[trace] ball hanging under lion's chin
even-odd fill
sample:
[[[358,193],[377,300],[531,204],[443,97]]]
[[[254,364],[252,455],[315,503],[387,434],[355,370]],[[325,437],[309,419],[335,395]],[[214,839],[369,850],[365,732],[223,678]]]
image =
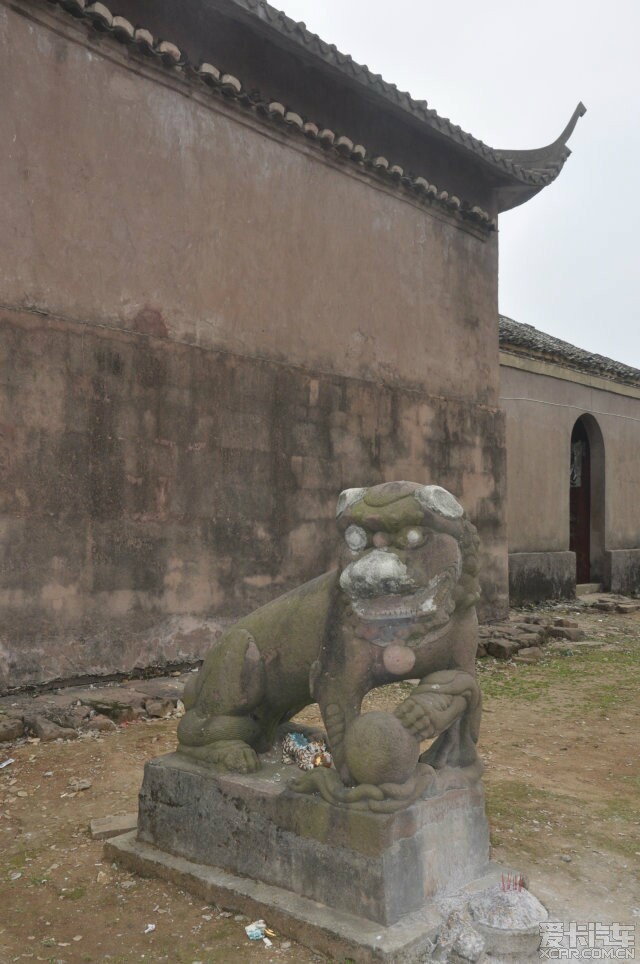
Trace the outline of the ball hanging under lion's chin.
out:
[[[350,772],[357,783],[380,785],[386,783],[405,783],[414,772],[420,753],[419,743],[405,728],[395,716],[379,711],[362,714],[348,729],[345,738],[346,761]]]

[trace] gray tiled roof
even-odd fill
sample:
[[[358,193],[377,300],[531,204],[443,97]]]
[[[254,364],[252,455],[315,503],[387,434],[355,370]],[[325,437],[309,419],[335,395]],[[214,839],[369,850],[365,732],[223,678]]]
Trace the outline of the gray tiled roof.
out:
[[[304,23],[296,22],[264,0],[232,0],[234,5],[248,11],[287,38],[305,47],[312,53],[398,106],[461,147],[472,153],[499,172],[526,184],[542,187],[553,181],[558,175],[571,152],[566,143],[578,120],[586,111],[580,102],[563,134],[548,147],[533,151],[501,150],[492,148],[431,108],[425,100],[416,100],[408,93],[400,90],[364,65],[357,63],[350,55],[341,53],[333,44],[326,43],[317,35],[308,30]]]
[[[261,120],[276,126],[294,136],[299,136],[326,154],[335,156],[387,182],[390,186],[404,191],[426,206],[437,206],[459,222],[472,224],[484,234],[497,230],[497,220],[481,207],[439,188],[424,177],[407,173],[402,167],[383,156],[377,155],[344,134],[320,127],[279,102],[261,98],[259,92],[247,92],[240,79],[208,63],[193,64],[187,53],[169,41],[161,41],[143,27],[136,27],[124,17],[115,14],[103,3],[84,0],[41,0],[43,7],[55,7],[88,24],[102,36],[111,35],[114,40],[146,56],[150,61],[168,69],[173,77],[198,84],[215,96],[223,97],[227,104],[235,104]],[[263,16],[277,16],[292,25],[294,23],[261,0],[255,0]],[[252,7],[252,0],[231,0],[238,5]]]
[[[536,193],[554,180],[558,176],[571,152],[565,144],[586,108],[579,104],[562,134],[551,144],[536,150],[503,150],[490,147],[429,107],[426,101],[415,99],[352,58],[307,29],[305,24],[296,22],[264,0],[226,0],[230,6],[259,21],[268,29],[274,31],[289,42],[296,44],[359,84],[416,118],[440,137],[469,153],[522,195],[516,204]],[[117,16],[103,3],[86,0],[42,0],[44,5],[57,4],[73,15],[89,21],[98,30],[114,32],[118,39],[138,46],[157,55],[170,67],[198,66],[189,62],[186,54],[169,41],[165,42],[163,51],[158,49],[159,45],[149,32],[141,27],[131,33],[132,26],[125,18]]]
[[[499,321],[499,336],[500,348],[505,351],[555,363],[571,369],[584,372],[635,386],[640,386],[640,370],[634,368],[604,356],[590,353],[565,341],[540,331],[531,325],[518,322],[501,314]]]

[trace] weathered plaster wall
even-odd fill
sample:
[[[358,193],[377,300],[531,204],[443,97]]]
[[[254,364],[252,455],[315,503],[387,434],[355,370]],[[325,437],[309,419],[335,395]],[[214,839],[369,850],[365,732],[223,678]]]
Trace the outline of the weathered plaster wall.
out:
[[[210,635],[171,617],[228,617],[243,613],[333,565],[336,544],[335,501],[340,488],[402,477],[438,481],[458,494],[478,518],[484,538],[486,607],[492,611],[504,603],[504,548],[497,476],[502,477],[502,421],[489,409],[341,376],[320,375],[266,361],[190,347],[152,336],[119,333],[35,315],[3,312],[0,316],[3,410],[2,447],[0,600],[3,612],[0,642],[0,672],[7,683],[112,671],[159,660],[197,657],[210,644]]]
[[[577,419],[588,413],[596,420],[604,441],[604,551],[640,549],[640,390],[572,372],[564,373],[559,366],[546,366],[558,376],[507,366],[501,364],[501,398],[507,421],[507,468],[508,488],[507,529],[510,554],[531,553],[559,554],[552,566],[562,562],[568,572],[572,565],[569,556],[569,473],[571,431]],[[614,568],[620,572],[622,564],[619,560]],[[605,579],[607,566],[605,560],[603,571]],[[518,364],[526,366],[527,362],[518,360]]]
[[[6,146],[0,175],[5,208],[0,244],[0,385],[1,396],[0,685],[128,669],[137,664],[199,656],[208,646],[218,618],[238,615],[331,565],[334,550],[333,509],[339,488],[402,477],[446,485],[461,499],[480,528],[483,541],[486,614],[499,613],[506,599],[503,414],[497,409],[497,247],[331,160],[122,53],[118,48],[24,0],[46,26],[0,3],[0,137]]]
[[[494,403],[497,395],[496,334],[497,242],[481,241],[446,218],[441,220],[316,148],[252,119],[247,113],[159,68],[151,69],[99,33],[86,42],[86,31],[61,16],[51,18],[68,37],[33,23],[0,4],[3,96],[0,136],[9,149],[3,157],[4,222],[0,282],[4,304],[33,306],[80,321],[154,333],[201,346],[257,355],[346,375],[414,385],[436,393]],[[34,6],[45,17],[46,4]]]
[[[321,70],[313,56],[306,53],[303,45],[290,41],[256,21],[256,17],[229,9],[235,5],[219,0],[186,3],[182,0],[113,0],[113,10],[150,30],[157,37],[169,39],[187,52],[192,63],[209,62],[238,76],[248,90],[257,89],[265,96],[280,101],[321,127],[327,127],[364,145],[375,154],[385,155],[390,161],[425,177],[450,193],[456,194],[497,213],[489,176],[480,184],[475,158],[447,150],[425,131],[424,125],[382,98],[377,98],[345,72],[334,69]]]

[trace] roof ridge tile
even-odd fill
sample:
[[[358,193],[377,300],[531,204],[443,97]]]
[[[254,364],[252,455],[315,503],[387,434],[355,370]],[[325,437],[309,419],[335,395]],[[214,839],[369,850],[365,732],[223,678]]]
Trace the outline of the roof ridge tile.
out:
[[[481,140],[452,122],[449,118],[438,115],[435,110],[426,111],[427,101],[415,100],[409,92],[400,90],[395,84],[385,81],[380,74],[376,74],[366,65],[360,64],[349,55],[341,53],[335,45],[326,43],[303,24],[304,29],[298,30],[303,45],[312,49],[314,40],[318,40],[320,52],[326,57],[333,53],[332,61],[359,81],[363,76],[370,87],[380,88],[400,106],[404,106],[412,113],[419,113],[456,143],[526,184],[543,185],[550,183],[561,169],[569,153],[559,162],[556,174],[551,170],[544,173],[524,167],[509,159],[507,152],[489,147]],[[279,24],[286,35],[291,36],[300,25],[264,0],[232,0],[236,4],[254,9],[258,6],[268,18],[274,12],[280,12]]]
[[[102,33],[111,33],[116,41],[137,48],[141,53],[154,55],[162,66],[173,70],[185,68],[183,72],[186,79],[192,79],[255,112],[266,120],[282,124],[294,135],[299,133],[316,142],[325,150],[349,159],[355,165],[365,165],[378,176],[398,185],[414,195],[418,194],[425,204],[436,204],[461,221],[473,221],[487,232],[497,230],[497,221],[481,208],[437,188],[424,178],[406,175],[403,167],[380,155],[370,155],[365,146],[328,128],[320,129],[316,124],[277,101],[265,101],[257,94],[248,95],[237,77],[205,62],[196,67],[178,46],[167,40],[157,42],[151,32],[139,26],[135,28],[126,18],[114,16],[105,4],[97,1],[86,8],[84,0],[41,0],[48,5],[58,6],[64,13],[86,20]],[[263,9],[269,16],[269,5],[262,0],[242,0],[242,2]],[[380,78],[380,82],[387,88],[386,82]]]

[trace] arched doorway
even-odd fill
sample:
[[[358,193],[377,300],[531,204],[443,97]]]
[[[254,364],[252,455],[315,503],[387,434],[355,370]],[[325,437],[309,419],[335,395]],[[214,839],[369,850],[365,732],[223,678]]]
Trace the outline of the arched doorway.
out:
[[[582,415],[573,426],[571,438],[570,489],[570,548],[576,555],[576,580],[578,584],[602,581],[604,569],[604,445],[601,431],[595,418],[590,415]]]

